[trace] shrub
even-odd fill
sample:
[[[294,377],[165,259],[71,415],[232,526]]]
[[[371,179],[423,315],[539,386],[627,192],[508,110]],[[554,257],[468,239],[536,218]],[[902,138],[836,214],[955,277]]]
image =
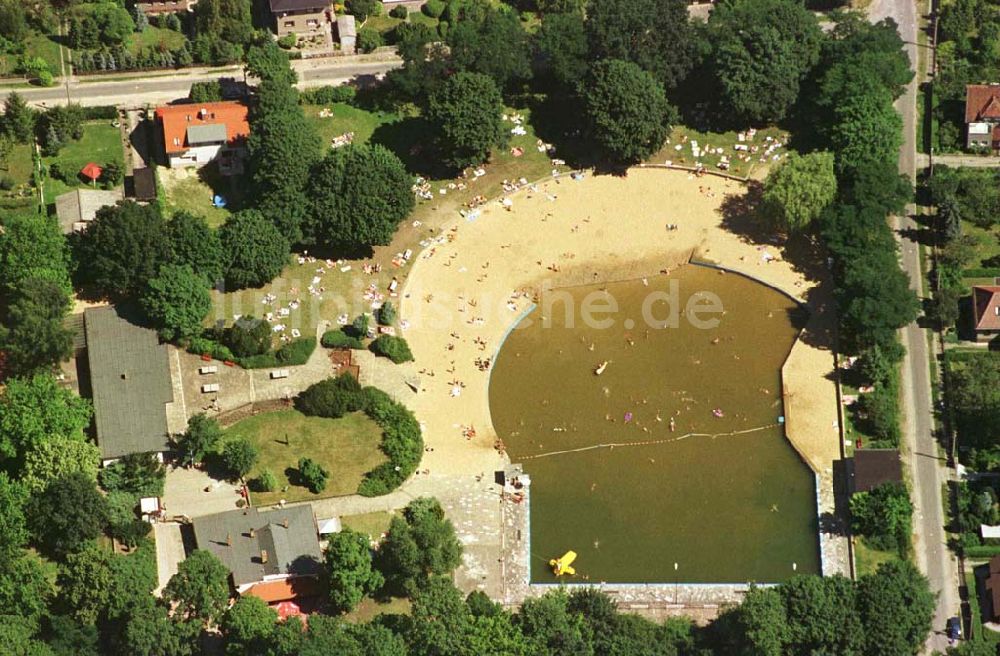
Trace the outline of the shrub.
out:
[[[381,335],[371,343],[370,350],[377,355],[389,358],[393,363],[398,364],[405,362],[412,361],[414,358],[405,339],[388,335]]]
[[[378,323],[388,326],[394,324],[396,317],[396,310],[391,301],[385,301],[378,311],[377,316]]]
[[[305,104],[320,104],[351,103],[355,98],[357,93],[357,89],[351,85],[329,86],[329,85],[306,90],[300,94],[301,102]]]
[[[84,107],[81,109],[84,120],[116,120],[118,116],[117,108],[112,105],[105,105],[101,106]]]
[[[49,87],[53,86],[55,82],[53,74],[47,69],[43,69],[38,72],[38,77],[37,77],[39,85],[43,87]]]
[[[192,102],[197,103],[215,102],[223,100],[223,95],[221,82],[217,79],[197,82],[192,83],[189,93],[189,97]]]
[[[357,338],[346,334],[342,329],[328,330],[322,335],[321,342],[322,346],[329,348],[340,348],[363,349],[364,347],[361,341]]]
[[[409,11],[406,6],[401,5],[397,5],[389,11],[389,15],[394,18],[405,20],[408,18]]]
[[[278,46],[284,49],[290,49],[296,45],[297,41],[297,37],[293,32],[278,39],[277,42]]]
[[[291,365],[301,365],[306,363],[316,347],[316,339],[312,337],[301,338],[295,339],[283,345],[276,353],[276,358],[279,363]]]
[[[382,34],[376,29],[369,26],[361,28],[357,34],[357,45],[359,50],[364,53],[369,53],[384,45],[384,40]]]
[[[360,339],[367,336],[369,328],[369,317],[365,314],[361,314],[352,322],[349,333],[346,329],[344,331]]]
[[[263,492],[274,492],[277,488],[277,480],[274,474],[268,469],[263,469],[253,481],[253,486],[256,491]]]
[[[15,187],[16,183],[14,179],[8,175],[3,175],[5,176],[0,177],[0,190],[9,191]]]
[[[224,342],[237,357],[245,357],[263,354],[271,350],[272,332],[270,323],[263,319],[256,319],[251,316],[245,316],[237,320],[224,334]]]
[[[427,0],[427,2],[422,6],[421,11],[426,15],[432,18],[440,18],[446,7],[444,0]]]
[[[58,162],[53,162],[49,167],[49,176],[51,179],[65,181],[66,179],[66,173]]]
[[[306,457],[301,457],[298,463],[298,472],[302,482],[309,490],[315,494],[322,492],[326,486],[329,473],[317,463],[311,459]]]
[[[116,491],[108,494],[107,499],[109,514],[109,532],[112,537],[129,547],[135,547],[150,532],[151,526],[136,515],[137,497],[129,492]]]
[[[414,472],[421,459],[423,444],[420,426],[414,415],[409,409],[393,400],[388,394],[376,388],[370,387],[364,389],[366,414],[383,429],[381,449],[389,460],[368,472],[358,489],[358,493],[364,496],[377,496],[386,494],[396,488]]]
[[[360,385],[356,379],[347,372],[335,378],[329,378],[311,386],[297,396],[295,402],[295,407],[305,415],[332,418],[338,418],[350,412],[361,410],[365,405],[365,399]]]
[[[200,337],[191,339],[187,347],[188,351],[200,355],[207,355],[215,359],[225,361],[232,361],[236,358],[228,347],[211,339]]]
[[[157,496],[163,495],[166,472],[164,465],[154,453],[137,453],[127,455],[101,469],[97,475],[101,486],[110,493],[117,492],[127,492],[135,498]]]

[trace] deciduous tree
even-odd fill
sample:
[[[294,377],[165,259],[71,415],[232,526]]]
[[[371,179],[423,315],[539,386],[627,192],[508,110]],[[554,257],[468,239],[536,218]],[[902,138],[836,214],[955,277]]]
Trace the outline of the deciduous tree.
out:
[[[180,265],[187,265],[204,278],[209,285],[213,285],[222,278],[225,259],[217,232],[209,227],[203,216],[181,211],[174,214],[167,223],[167,234],[171,248],[171,262]]]
[[[836,197],[837,180],[834,170],[834,156],[827,152],[815,152],[800,156],[790,152],[784,162],[770,172],[764,183],[762,209],[766,219],[783,231],[798,232],[808,227]]]
[[[164,598],[178,604],[178,610],[187,617],[211,621],[221,616],[227,605],[229,598],[228,571],[225,565],[210,552],[202,549],[196,549],[178,565],[178,571],[168,582],[164,590]]]
[[[71,437],[54,436],[44,441],[36,443],[24,454],[24,463],[21,479],[26,488],[33,493],[41,492],[53,481],[63,478],[72,473],[79,473],[96,484],[97,472],[100,460],[100,451],[95,444],[87,440]]]
[[[7,459],[21,456],[35,445],[57,436],[83,440],[83,429],[89,425],[92,411],[90,402],[76,395],[69,389],[58,384],[53,376],[48,374],[41,374],[28,378],[18,378],[8,381],[5,392],[0,395],[0,454]]]
[[[261,213],[255,210],[243,210],[231,216],[219,230],[219,236],[227,259],[226,274],[226,281],[231,289],[241,289],[247,287],[260,287],[277,277],[288,262],[289,251],[289,243],[277,228]]]
[[[437,141],[445,162],[452,167],[461,168],[482,163],[487,160],[492,149],[506,143],[507,133],[502,124],[503,105],[499,91],[490,77],[477,73],[458,73],[447,79],[430,97],[427,117],[434,127],[438,136]]]
[[[8,373],[26,375],[45,370],[72,356],[73,332],[63,324],[70,307],[70,299],[62,288],[55,282],[37,277],[20,280],[18,286],[10,297],[5,318],[0,326],[0,347],[5,353]]]
[[[233,476],[242,480],[252,470],[256,463],[259,455],[258,448],[247,440],[242,438],[238,438],[226,442],[223,448],[223,459],[226,466],[229,471]]]
[[[207,417],[204,413],[197,413],[188,420],[187,430],[176,438],[176,444],[181,456],[182,462],[189,465],[199,464],[207,454],[214,452],[223,435],[223,431],[214,418]]]
[[[404,591],[411,595],[424,585],[432,575],[450,573],[459,563],[461,556],[461,546],[456,537],[453,524],[446,517],[437,499],[419,498],[407,505],[402,516],[394,516],[390,525],[389,536],[379,551],[379,568],[391,589]]]
[[[202,323],[212,307],[211,299],[204,278],[195,273],[189,265],[164,264],[160,269],[157,275],[149,280],[146,288],[140,295],[140,304],[147,316],[158,329],[160,336],[167,341],[199,335],[203,328]]]
[[[381,587],[384,582],[382,575],[373,568],[371,552],[367,537],[351,529],[346,529],[331,536],[325,555],[325,565],[327,577],[329,581],[329,598],[334,610],[338,612],[351,612],[365,596],[374,592]]]
[[[96,538],[108,523],[108,511],[105,499],[97,490],[95,482],[82,473],[75,472],[50,483],[46,489],[29,500],[27,508],[30,529],[36,540],[50,552],[62,556],[75,551],[87,541]],[[72,508],[73,512],[67,512],[67,508]]]
[[[222,618],[221,627],[226,640],[226,652],[235,656],[246,654],[264,654],[269,646],[278,620],[278,614],[257,596],[245,595],[239,598],[233,606],[226,611]]]

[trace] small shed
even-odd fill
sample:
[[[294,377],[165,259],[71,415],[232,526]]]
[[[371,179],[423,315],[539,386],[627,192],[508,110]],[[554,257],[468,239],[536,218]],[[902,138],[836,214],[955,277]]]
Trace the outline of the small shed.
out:
[[[342,53],[353,54],[356,48],[356,41],[357,35],[355,17],[352,15],[342,15],[337,17],[336,25]]]
[[[338,517],[318,520],[318,533],[321,535],[325,535],[339,533],[342,529],[341,519]]]
[[[868,491],[885,483],[892,482],[902,482],[902,468],[898,449],[859,449],[854,452],[851,480],[852,480],[852,493]]]

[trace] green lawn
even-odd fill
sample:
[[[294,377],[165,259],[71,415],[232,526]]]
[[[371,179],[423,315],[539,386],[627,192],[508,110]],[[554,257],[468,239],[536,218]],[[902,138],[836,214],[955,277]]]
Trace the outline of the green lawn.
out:
[[[307,120],[312,123],[325,146],[329,146],[333,138],[352,131],[355,133],[354,142],[359,144],[368,142],[377,128],[383,125],[399,121],[401,117],[394,113],[366,111],[345,103],[336,103],[329,107],[321,105],[304,105],[303,109]],[[332,112],[332,116],[321,117],[320,112],[327,108]]]
[[[185,36],[179,32],[150,25],[143,32],[135,33],[129,41],[128,48],[133,55],[137,55],[141,52],[151,48],[161,52],[177,50],[185,43]]]
[[[855,564],[858,577],[875,572],[880,564],[884,562],[898,561],[899,557],[896,551],[884,551],[875,549],[869,546],[861,536],[854,539],[855,553]]]
[[[84,124],[84,135],[79,141],[71,141],[62,148],[57,156],[43,158],[43,163],[46,167],[56,162],[67,174],[68,182],[47,177],[44,184],[45,199],[47,203],[52,203],[58,195],[78,187],[90,185],[77,177],[80,169],[89,162],[94,162],[103,167],[105,163],[113,161],[123,167],[123,153],[119,130],[108,121],[92,121]]]
[[[962,234],[976,237],[978,241],[978,246],[976,252],[976,260],[970,264],[969,268],[977,268],[987,266],[984,262],[993,258],[1000,258],[1000,224],[996,224],[991,228],[983,228],[967,221],[962,221]]]
[[[204,217],[210,226],[216,227],[224,223],[231,213],[229,207],[237,207],[245,194],[243,178],[239,176],[224,177],[213,163],[199,168],[171,169],[162,167],[157,169],[158,185],[163,191],[166,201],[166,213],[170,215],[181,210],[190,212]],[[221,195],[230,202],[226,209],[213,206],[213,199],[216,194]]]
[[[365,598],[354,611],[343,616],[346,621],[359,624],[368,622],[380,615],[390,615],[394,614],[409,615],[412,604],[410,600],[405,598],[397,598],[393,597],[386,601],[377,601],[370,598]]]
[[[13,205],[30,204],[32,198],[37,197],[36,190],[30,185],[33,167],[33,161],[31,153],[31,144],[18,144],[13,147],[9,156],[0,171],[0,178],[7,179],[13,183],[13,187],[8,191],[0,190],[0,198],[3,202],[3,207],[9,207]]]
[[[28,36],[24,39],[25,49],[25,54],[32,57],[42,57],[48,64],[53,76],[58,78],[60,74],[59,44],[47,35],[31,30]],[[14,54],[0,54],[0,76],[13,76],[20,55]]]
[[[264,413],[242,420],[225,431],[225,439],[244,438],[255,444],[260,452],[259,462],[248,478],[256,477],[262,469],[269,469],[279,482],[277,492],[253,492],[254,505],[272,505],[283,499],[290,502],[355,493],[365,473],[386,460],[380,449],[382,430],[363,413],[353,413],[339,419],[308,417],[295,410],[284,410],[279,412]],[[330,473],[326,489],[318,495],[311,492],[304,486],[293,484],[289,479],[295,480],[297,464],[300,457],[310,457]]]
[[[748,153],[736,151],[733,146],[739,143],[736,131],[721,133],[706,133],[682,126],[676,126],[672,130],[667,144],[659,152],[648,159],[649,163],[660,164],[669,161],[678,166],[694,167],[696,162],[701,162],[705,168],[714,171],[722,171],[716,166],[724,155],[730,160],[730,168],[725,172],[738,177],[749,177],[756,171],[765,170],[773,161],[762,163],[759,160],[768,144],[767,138],[769,137],[787,142],[787,133],[775,128],[769,128],[757,131],[752,142],[743,142],[750,146],[759,146],[759,153],[752,154],[748,163],[736,157]],[[699,158],[694,158],[691,145],[692,140],[697,141],[700,150],[723,148],[723,154],[703,152]],[[776,149],[775,154],[787,154],[787,147]],[[679,144],[681,149],[676,149]]]
[[[344,528],[348,528],[368,536],[372,539],[378,539],[381,534],[387,531],[391,520],[395,513],[384,511],[374,512],[340,517]]]

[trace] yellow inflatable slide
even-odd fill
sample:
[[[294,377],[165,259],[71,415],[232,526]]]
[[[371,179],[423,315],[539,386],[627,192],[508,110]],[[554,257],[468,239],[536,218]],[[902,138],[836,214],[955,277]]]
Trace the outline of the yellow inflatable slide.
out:
[[[575,569],[571,566],[577,557],[577,554],[571,550],[565,553],[562,557],[550,560],[549,563],[552,568],[554,573],[557,576],[570,575],[575,575]]]

